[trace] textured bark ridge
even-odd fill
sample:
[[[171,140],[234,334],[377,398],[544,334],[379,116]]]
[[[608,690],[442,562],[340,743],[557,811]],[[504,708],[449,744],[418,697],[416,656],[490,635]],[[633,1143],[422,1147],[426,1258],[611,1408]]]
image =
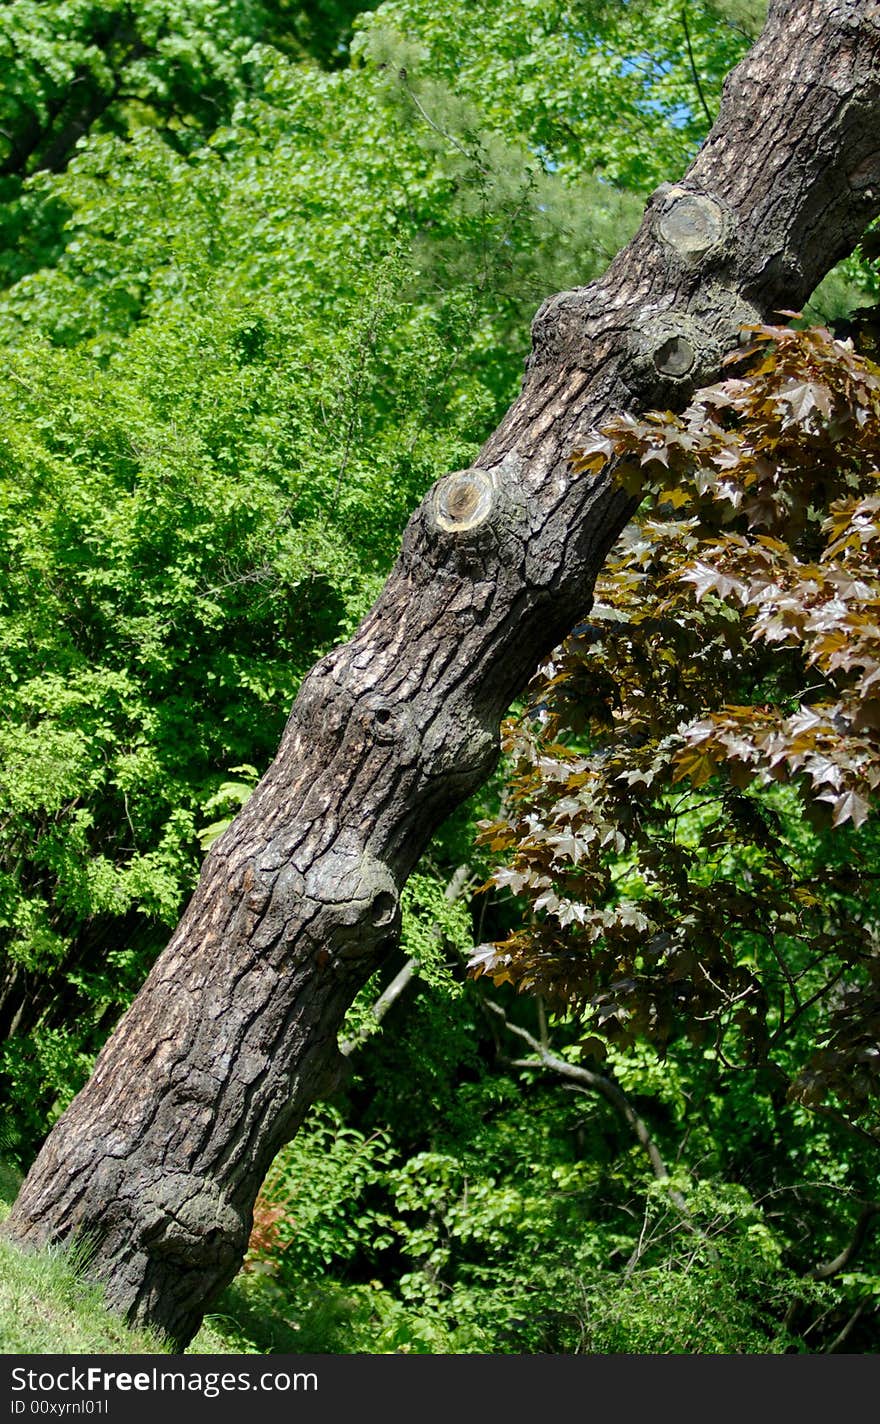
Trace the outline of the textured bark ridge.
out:
[[[244,810],[211,851],[195,894],[167,949],[100,1056],[93,1077],[57,1124],[24,1184],[5,1230],[22,1245],[86,1233],[94,1247],[91,1269],[115,1309],[187,1343],[211,1300],[235,1273],[246,1245],[255,1195],[273,1156],[341,1071],[336,1032],[353,995],[397,941],[400,889],[435,827],[487,776],[496,761],[499,719],[539,660],[585,611],[602,560],[632,511],[631,501],[609,480],[572,476],[569,453],[608,413],[684,404],[695,388],[714,378],[745,324],[802,304],[827,269],[852,247],[880,206],[880,5],[850,0],[780,0],[756,46],[728,79],[719,120],[684,179],[653,194],[639,231],[599,282],[551,297],[538,312],[521,394],[470,469],[448,475],[431,490],[408,523],[400,557],[381,596],[349,644],[334,649],[309,673],[292,711],[277,757]]]

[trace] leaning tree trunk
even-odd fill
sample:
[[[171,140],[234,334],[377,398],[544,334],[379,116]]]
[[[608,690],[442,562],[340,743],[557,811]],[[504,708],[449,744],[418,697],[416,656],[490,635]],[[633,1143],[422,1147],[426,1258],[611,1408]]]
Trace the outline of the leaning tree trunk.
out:
[[[237,1271],[248,1239],[253,1202],[269,1163],[338,1073],[337,1030],[356,991],[397,941],[400,889],[435,827],[491,772],[497,758],[499,719],[539,660],[585,611],[598,570],[634,505],[611,478],[575,477],[568,458],[591,429],[612,413],[683,404],[697,386],[713,379],[746,325],[803,302],[829,267],[851,249],[880,204],[880,4],[847,0],[776,0],[762,38],[727,81],[720,117],[683,181],[653,194],[639,231],[599,282],[551,297],[538,311],[522,393],[471,468],[440,479],[408,522],[398,565],[350,643],[332,650],[309,674],[294,705],[277,757],[247,805],[207,858],[199,885],[170,943],[97,1061],[93,1077],[54,1128],[23,1186],[6,1228],[16,1242],[37,1244],[85,1232],[93,1244],[91,1273],[105,1285],[110,1306],[186,1344],[210,1301]]]

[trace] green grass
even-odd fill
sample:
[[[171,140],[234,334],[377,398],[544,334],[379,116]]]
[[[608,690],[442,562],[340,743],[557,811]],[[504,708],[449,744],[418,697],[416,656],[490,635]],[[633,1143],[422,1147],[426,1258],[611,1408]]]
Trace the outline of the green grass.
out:
[[[0,1239],[0,1354],[158,1354],[171,1352],[171,1348],[160,1336],[141,1329],[131,1329],[104,1307],[101,1289],[83,1278],[83,1252],[68,1248],[24,1252]],[[259,1353],[233,1317],[209,1318],[187,1350],[194,1354]],[[0,1159],[0,1221],[7,1215],[20,1181],[19,1174]]]

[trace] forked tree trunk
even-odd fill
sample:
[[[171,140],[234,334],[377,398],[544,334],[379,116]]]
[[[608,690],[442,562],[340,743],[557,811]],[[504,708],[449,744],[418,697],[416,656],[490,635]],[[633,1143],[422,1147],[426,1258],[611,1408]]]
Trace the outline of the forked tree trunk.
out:
[[[352,639],[323,658],[304,681],[274,762],[245,808],[210,853],[195,894],[168,947],[99,1058],[92,1078],[53,1130],[22,1188],[6,1230],[20,1244],[36,1244],[86,1232],[94,1245],[91,1273],[105,1284],[110,1306],[186,1344],[212,1299],[237,1271],[248,1239],[253,1202],[270,1161],[338,1071],[337,1031],[352,997],[397,941],[401,887],[435,828],[496,764],[499,720],[540,659],[587,610],[596,573],[634,506],[610,479],[573,476],[570,451],[609,413],[683,404],[697,386],[715,378],[744,325],[801,305],[830,266],[851,249],[880,206],[880,5],[863,0],[777,0],[761,40],[727,81],[720,118],[681,184],[661,187],[649,201],[641,229],[599,282],[550,298],[537,314],[522,393],[470,469],[440,479],[408,522],[400,557],[381,596]]]

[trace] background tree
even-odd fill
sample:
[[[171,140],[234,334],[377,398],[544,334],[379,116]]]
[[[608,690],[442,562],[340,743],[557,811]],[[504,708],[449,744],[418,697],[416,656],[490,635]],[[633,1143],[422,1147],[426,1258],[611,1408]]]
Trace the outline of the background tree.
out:
[[[255,72],[249,58],[255,42],[268,42],[295,59],[308,55],[329,66],[346,54],[351,21],[358,8],[346,0],[311,0],[295,5],[248,0],[115,0],[97,5],[86,0],[7,0],[0,10],[0,50],[5,78],[0,106],[0,231],[3,249],[0,278],[6,283],[61,255],[66,206],[50,182],[33,181],[35,176],[63,173],[77,150],[95,134],[112,134],[124,141],[149,128],[182,156],[201,148],[253,86]]]

